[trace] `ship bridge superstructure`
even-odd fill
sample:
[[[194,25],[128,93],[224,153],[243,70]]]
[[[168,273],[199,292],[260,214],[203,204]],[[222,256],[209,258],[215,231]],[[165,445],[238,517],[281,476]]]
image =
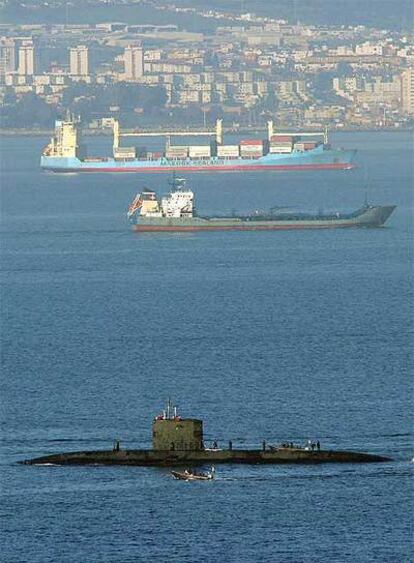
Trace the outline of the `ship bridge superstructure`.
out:
[[[194,194],[191,190],[184,187],[182,187],[172,191],[166,196],[161,199],[161,206],[162,212],[164,217],[173,217],[177,218],[182,217],[193,217],[194,205]]]
[[[55,132],[50,142],[43,151],[44,156],[52,157],[75,158],[81,158],[81,137],[79,125],[79,122],[69,116],[66,120],[57,120],[55,123]]]
[[[173,184],[173,188],[169,194],[161,198],[161,202],[157,200],[156,192],[146,189],[142,192],[137,194],[130,206],[127,214],[129,218],[138,213],[141,217],[154,218],[160,217],[167,218],[192,218],[194,215],[194,194],[192,190],[185,188],[185,179],[174,179]]]

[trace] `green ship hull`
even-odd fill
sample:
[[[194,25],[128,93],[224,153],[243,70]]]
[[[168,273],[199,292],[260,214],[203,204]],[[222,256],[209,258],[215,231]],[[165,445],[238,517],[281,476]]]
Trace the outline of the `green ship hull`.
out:
[[[197,231],[223,231],[240,230],[244,231],[273,230],[310,229],[348,228],[357,227],[382,227],[394,210],[396,206],[366,206],[351,214],[319,215],[300,214],[294,215],[252,215],[244,217],[180,217],[176,218],[168,217],[148,217],[137,215],[132,218],[133,230],[141,232],[157,232],[167,231],[174,232]]]

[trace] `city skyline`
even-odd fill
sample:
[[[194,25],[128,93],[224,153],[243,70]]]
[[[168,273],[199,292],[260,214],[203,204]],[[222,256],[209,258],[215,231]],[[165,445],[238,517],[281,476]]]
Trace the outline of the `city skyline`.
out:
[[[411,75],[414,64],[414,35],[403,32],[359,26],[306,25],[250,12],[229,12],[198,7],[165,6],[160,2],[151,5],[154,16],[163,13],[164,23],[107,22],[92,24],[33,24],[0,26],[0,96],[3,127],[13,127],[15,108],[29,97],[44,108],[50,126],[53,118],[69,109],[79,114],[87,126],[105,118],[116,117],[129,126],[138,125],[152,113],[177,121],[182,120],[182,112],[186,111],[190,122],[213,121],[219,116],[235,122],[256,123],[270,118],[287,127],[318,127],[327,125],[331,128],[410,127],[413,121],[414,94]],[[172,15],[187,14],[189,10],[203,18],[218,21],[217,25],[208,31],[191,31],[173,22]],[[105,106],[99,93],[114,87],[123,91]],[[144,99],[154,99],[154,113]],[[134,101],[134,83],[137,87]]]

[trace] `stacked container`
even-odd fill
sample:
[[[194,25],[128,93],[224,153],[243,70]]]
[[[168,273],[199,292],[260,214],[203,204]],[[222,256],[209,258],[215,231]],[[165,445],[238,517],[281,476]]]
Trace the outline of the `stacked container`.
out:
[[[218,145],[217,148],[217,156],[223,158],[238,158],[239,156],[239,145]]]
[[[293,135],[273,135],[270,139],[271,142],[288,142],[292,143],[293,139],[294,139]]]
[[[294,137],[290,135],[274,135],[270,138],[269,149],[269,153],[273,154],[278,153],[291,153],[292,151]]]
[[[114,148],[114,158],[117,160],[128,160],[135,159],[136,157],[136,148],[134,147],[116,147],[118,148]]]
[[[260,158],[263,154],[263,140],[242,140],[240,143],[240,156],[243,158]]]
[[[301,141],[294,144],[294,148],[299,151],[305,151],[314,149],[317,145],[317,142],[315,141],[309,141],[305,142]]]
[[[189,146],[189,154],[190,158],[209,158],[211,155],[211,147],[208,145],[199,145],[195,146]]]
[[[180,159],[187,158],[188,154],[188,146],[178,145],[174,146],[169,146],[166,150],[166,157],[170,159]]]

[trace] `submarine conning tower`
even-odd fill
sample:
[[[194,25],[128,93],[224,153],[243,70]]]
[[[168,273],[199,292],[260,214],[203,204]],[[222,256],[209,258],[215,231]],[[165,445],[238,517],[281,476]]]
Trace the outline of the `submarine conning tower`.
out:
[[[156,416],[153,422],[152,435],[152,444],[153,450],[182,451],[200,451],[204,450],[203,439],[203,423],[200,419],[187,418],[183,418],[177,414],[177,407],[172,405],[169,399],[166,409],[161,415]]]

